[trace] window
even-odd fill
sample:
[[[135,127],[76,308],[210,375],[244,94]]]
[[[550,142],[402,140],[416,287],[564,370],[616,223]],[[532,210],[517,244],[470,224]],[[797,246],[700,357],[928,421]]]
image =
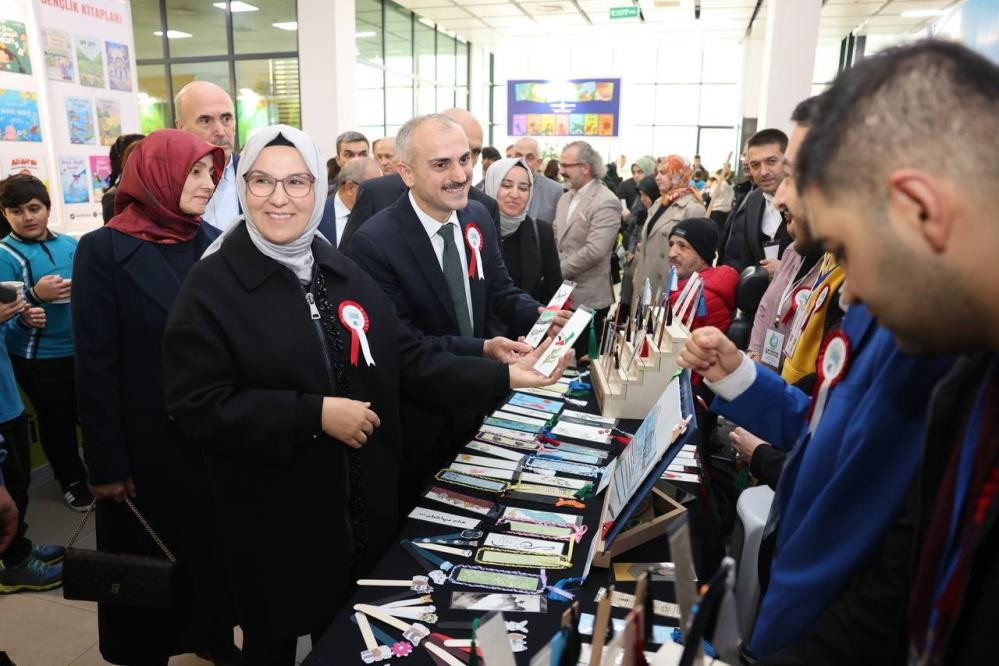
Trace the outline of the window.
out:
[[[355,33],[357,42],[355,76],[355,97],[356,123],[371,139],[394,134],[400,126],[414,116],[441,111],[454,106],[467,107],[469,99],[468,82],[469,76],[470,44],[462,38],[438,28],[435,24],[388,0],[357,0]]]
[[[135,36],[139,82],[139,102],[142,131],[146,133],[164,127],[173,127],[176,115],[173,100],[177,92],[186,84],[196,80],[210,81],[219,85],[233,98],[237,116],[237,148],[257,128],[277,122],[299,127],[301,121],[295,4],[277,0],[166,0],[131,0],[133,31]]]

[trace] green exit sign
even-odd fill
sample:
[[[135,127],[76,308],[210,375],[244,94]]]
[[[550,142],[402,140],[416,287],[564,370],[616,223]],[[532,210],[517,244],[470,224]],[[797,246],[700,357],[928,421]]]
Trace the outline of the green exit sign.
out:
[[[639,16],[639,6],[626,6],[624,7],[613,7],[609,9],[609,13],[610,19],[635,18]]]

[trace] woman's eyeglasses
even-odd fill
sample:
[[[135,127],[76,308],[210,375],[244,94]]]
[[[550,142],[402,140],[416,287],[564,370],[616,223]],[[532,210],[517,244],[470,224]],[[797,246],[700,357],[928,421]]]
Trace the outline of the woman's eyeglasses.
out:
[[[299,198],[307,196],[312,190],[316,178],[307,174],[295,174],[279,179],[263,174],[256,173],[244,175],[244,179],[251,194],[260,197],[268,197],[275,191],[277,184],[281,183],[285,193],[290,197]]]

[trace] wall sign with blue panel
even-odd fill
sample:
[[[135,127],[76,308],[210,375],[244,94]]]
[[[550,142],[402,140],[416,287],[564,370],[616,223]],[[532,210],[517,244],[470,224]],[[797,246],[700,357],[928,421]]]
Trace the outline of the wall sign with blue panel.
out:
[[[619,78],[602,79],[575,79],[567,81],[523,80],[508,81],[508,135],[513,136],[570,136],[589,137],[618,135],[621,82]]]

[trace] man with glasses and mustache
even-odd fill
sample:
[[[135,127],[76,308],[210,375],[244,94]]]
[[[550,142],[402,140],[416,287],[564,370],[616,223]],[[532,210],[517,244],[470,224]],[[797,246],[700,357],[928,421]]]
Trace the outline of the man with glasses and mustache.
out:
[[[549,223],[554,221],[557,204],[564,192],[560,184],[546,177],[542,171],[544,163],[538,143],[535,139],[528,137],[523,137],[514,144],[514,156],[523,159],[534,173],[533,190],[528,210],[528,216],[535,220],[542,220]]]
[[[346,247],[354,233],[376,213],[393,204],[408,192],[408,188],[397,168],[396,172],[368,181],[361,186],[341,241],[341,248]],[[454,120],[464,132],[470,151],[470,168],[474,168],[481,154],[483,145],[483,133],[481,125],[472,114],[463,109],[449,109],[441,114]],[[497,236],[499,233],[499,211],[496,201],[477,188],[471,188],[467,198],[480,203],[486,208],[492,220]],[[396,160],[401,159],[401,151],[396,138]]]
[[[233,101],[227,92],[216,84],[206,81],[194,81],[184,86],[175,96],[176,128],[193,134],[216,146],[223,148],[226,159],[226,165],[213,195],[202,217],[205,222],[222,231],[227,230],[241,213],[236,193],[235,174],[239,157],[234,152],[235,117]]]

